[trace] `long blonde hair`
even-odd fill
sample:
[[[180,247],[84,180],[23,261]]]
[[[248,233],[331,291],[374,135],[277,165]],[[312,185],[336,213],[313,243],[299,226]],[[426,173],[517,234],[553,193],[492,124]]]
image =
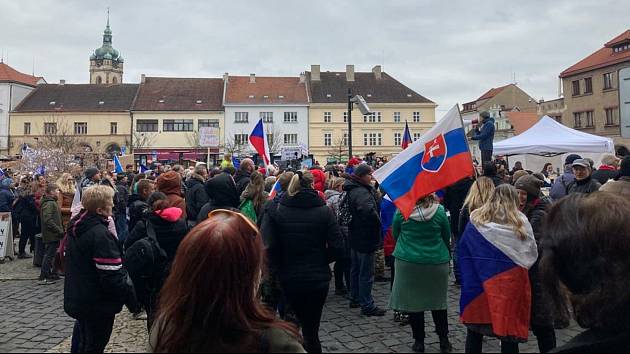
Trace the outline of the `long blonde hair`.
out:
[[[486,177],[479,177],[473,184],[470,191],[465,200],[463,206],[468,208],[469,213],[471,213],[475,210],[481,207],[489,201],[495,189],[494,182],[490,178]]]
[[[292,178],[287,191],[290,197],[293,197],[303,190],[306,189],[312,188],[314,181],[314,177],[312,173],[308,171],[298,171]]]
[[[57,181],[56,183],[62,193],[67,194],[74,194],[76,191],[76,183],[73,176],[72,175],[68,173],[64,173]],[[67,182],[72,179],[72,182]]]
[[[517,191],[512,185],[504,184],[495,189],[489,202],[472,212],[470,219],[475,224],[481,225],[491,223],[495,223],[503,225],[512,226],[514,231],[520,240],[525,240],[528,235],[526,227],[522,217],[522,213],[519,210],[519,199]]]

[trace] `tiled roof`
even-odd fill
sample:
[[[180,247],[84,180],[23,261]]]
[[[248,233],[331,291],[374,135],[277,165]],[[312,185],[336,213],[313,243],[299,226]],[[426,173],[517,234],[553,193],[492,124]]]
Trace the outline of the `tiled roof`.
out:
[[[75,84],[65,84],[61,85],[53,84],[44,84],[39,86],[28,95],[14,111],[21,112],[121,112],[130,110],[138,89],[139,85],[135,84],[109,85]]]
[[[519,135],[534,126],[541,119],[536,113],[516,112],[507,112],[507,117],[514,128],[514,134]]]
[[[560,74],[561,79],[574,75],[621,63],[630,61],[630,49],[615,53],[613,47],[615,45],[626,41],[630,41],[630,31],[627,31],[609,42],[602,48],[567,69]]]
[[[225,104],[250,104],[254,105],[277,104],[308,104],[308,98],[305,83],[300,83],[300,77],[255,77],[255,83],[250,83],[250,76],[229,76],[226,88],[225,100]]]
[[[505,89],[509,87],[514,84],[510,84],[497,88],[493,88],[491,89],[487,92],[477,99],[477,101],[487,100],[492,98],[496,96],[500,93]]]
[[[346,81],[346,72],[321,72],[320,75],[321,80],[315,81],[311,79],[311,73],[307,72],[307,80],[309,80],[309,89],[312,103],[347,103],[348,88],[352,88],[352,95],[361,95],[369,103],[426,103],[431,104],[435,103],[424,97],[401,83],[383,71],[381,79],[377,79],[374,73],[370,72],[355,72],[355,81]]]
[[[137,111],[219,111],[223,109],[222,101],[223,99],[223,79],[211,78],[169,78],[147,77],[140,87],[133,109]]]
[[[5,63],[0,62],[0,82],[12,82],[19,83],[34,87],[44,78],[40,77],[37,77],[22,73],[14,69]]]

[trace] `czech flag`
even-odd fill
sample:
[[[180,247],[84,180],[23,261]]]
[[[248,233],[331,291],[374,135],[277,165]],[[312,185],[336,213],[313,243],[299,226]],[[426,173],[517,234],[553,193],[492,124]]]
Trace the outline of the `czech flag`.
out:
[[[460,312],[462,323],[469,325],[489,325],[497,337],[510,337],[527,341],[530,325],[531,301],[531,290],[528,269],[534,265],[538,257],[538,251],[532,228],[525,216],[521,215],[529,237],[524,241],[519,240],[512,227],[493,223],[485,225],[477,225],[469,223],[459,243],[458,254],[462,277]]]
[[[269,195],[268,200],[272,200],[275,199],[276,196],[280,194],[282,190],[279,181],[276,181],[272,188],[271,192]]]
[[[268,144],[265,134],[263,122],[262,117],[252,132],[249,138],[250,143],[261,157],[266,166],[270,165],[270,156]]]
[[[430,194],[454,184],[463,179],[474,175],[473,163],[458,107],[456,106],[428,132],[383,167],[375,172],[374,176],[407,220],[410,216],[418,200]]]
[[[413,142],[413,141],[408,124],[408,122],[406,122],[406,125],[405,130],[403,136],[402,145],[402,149],[404,150],[408,148]]]

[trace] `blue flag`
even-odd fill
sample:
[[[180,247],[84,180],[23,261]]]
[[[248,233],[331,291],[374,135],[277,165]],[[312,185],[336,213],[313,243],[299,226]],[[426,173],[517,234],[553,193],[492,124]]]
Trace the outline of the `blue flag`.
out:
[[[46,170],[44,165],[42,165],[35,171],[37,175],[45,176]]]
[[[139,172],[142,173],[146,173],[149,169],[144,165],[140,164]]]
[[[115,172],[118,173],[124,173],[124,170],[120,161],[117,155],[114,155],[113,161],[114,161],[115,168]]]

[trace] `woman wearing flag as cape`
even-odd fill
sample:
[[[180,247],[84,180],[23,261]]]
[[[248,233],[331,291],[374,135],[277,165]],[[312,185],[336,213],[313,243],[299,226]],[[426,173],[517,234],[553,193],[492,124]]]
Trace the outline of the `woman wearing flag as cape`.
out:
[[[462,275],[462,288],[460,301],[462,322],[468,326],[466,345],[466,353],[478,353],[482,351],[483,336],[491,336],[500,338],[503,353],[518,353],[518,343],[527,341],[530,327],[531,297],[531,289],[528,271],[537,260],[538,251],[532,227],[525,215],[519,211],[519,199],[516,189],[509,185],[501,185],[495,190],[489,202],[471,214],[471,220],[462,236],[459,246],[459,262]]]

